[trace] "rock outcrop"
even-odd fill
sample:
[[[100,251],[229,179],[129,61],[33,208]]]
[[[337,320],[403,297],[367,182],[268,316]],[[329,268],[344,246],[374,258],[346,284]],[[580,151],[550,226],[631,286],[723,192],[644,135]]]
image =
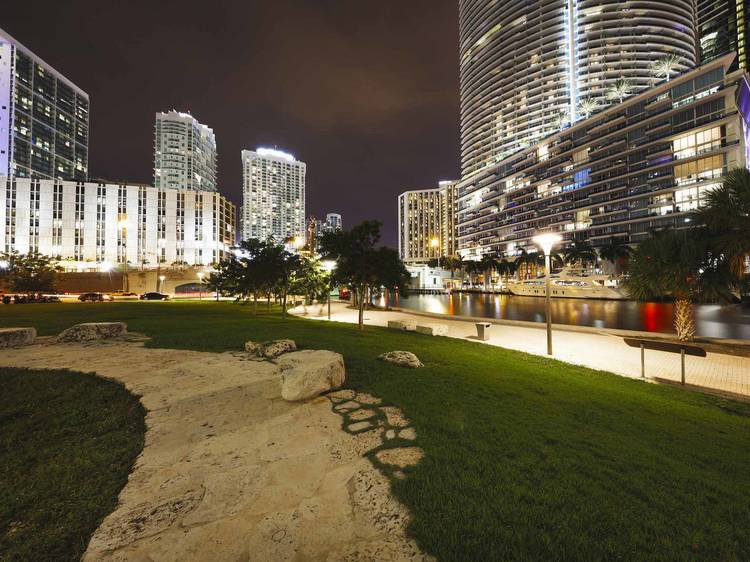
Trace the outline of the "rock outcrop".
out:
[[[122,322],[101,322],[97,323],[84,323],[75,325],[59,334],[57,338],[57,342],[84,342],[112,338],[122,336],[127,333],[127,325]]]
[[[319,350],[307,350],[284,354],[277,362],[281,369],[282,387],[282,397],[288,401],[298,401],[307,400],[328,391],[340,388],[345,383],[345,368],[343,356],[335,352]]]
[[[383,354],[378,357],[380,360],[408,368],[419,368],[424,366],[417,356],[414,353],[406,351],[392,351]]]
[[[0,331],[0,348],[8,348],[19,347],[29,345],[34,342],[37,334],[36,330],[33,328],[2,328]]]

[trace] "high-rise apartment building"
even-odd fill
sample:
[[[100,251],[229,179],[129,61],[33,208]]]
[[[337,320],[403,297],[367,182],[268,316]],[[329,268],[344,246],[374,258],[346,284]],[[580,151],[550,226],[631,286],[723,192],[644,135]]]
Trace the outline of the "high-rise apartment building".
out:
[[[653,62],[672,53],[680,60],[672,72],[676,75],[695,66],[697,59],[694,1],[690,0],[651,0],[642,4],[615,0],[509,0],[501,2],[482,0],[460,0],[460,103],[462,180],[557,131],[567,122],[573,123],[609,103],[611,99],[640,91],[663,79],[654,75]],[[626,88],[612,89],[624,80]]]
[[[539,232],[557,232],[564,238],[563,246],[575,241],[587,241],[596,246],[617,240],[635,244],[649,237],[654,229],[691,227],[691,212],[704,204],[707,196],[729,170],[750,164],[750,86],[744,73],[730,70],[735,54],[729,54],[631,97],[511,155],[487,170],[460,182],[458,221],[460,253],[471,258],[483,255],[514,256],[522,250],[537,251],[532,239]]]
[[[48,179],[55,178],[85,180],[88,175],[89,97],[85,92],[0,28],[0,176],[31,177]]]
[[[748,38],[750,31],[750,0],[697,0],[698,36],[699,42],[701,63],[705,63],[732,52],[737,52],[735,66],[747,71],[749,67]]]
[[[306,164],[296,159],[290,154],[275,149],[259,148],[255,151],[242,150],[243,182],[242,228],[242,239],[256,238],[261,239],[272,237],[279,241],[298,236],[304,237],[306,228],[305,213],[305,196]]]
[[[105,270],[127,263],[148,268],[173,264],[206,265],[217,263],[227,257],[235,243],[236,210],[234,205],[217,192],[152,187],[144,185],[8,178],[0,182],[0,252],[17,251],[22,254],[37,252],[56,258],[67,269],[82,271]]]
[[[212,129],[198,122],[191,114],[173,111],[156,113],[155,121],[154,184],[156,188],[167,188],[188,189],[204,191],[217,191],[217,149],[215,136]]]
[[[338,231],[342,230],[343,226],[342,215],[337,213],[327,213],[326,216],[325,222],[323,226],[323,231]]]
[[[407,191],[398,197],[399,249],[401,259],[407,264],[422,263],[441,257],[451,257],[455,255],[457,238],[456,225],[456,215],[457,207],[456,190],[457,182],[445,181],[439,183],[439,188]]]

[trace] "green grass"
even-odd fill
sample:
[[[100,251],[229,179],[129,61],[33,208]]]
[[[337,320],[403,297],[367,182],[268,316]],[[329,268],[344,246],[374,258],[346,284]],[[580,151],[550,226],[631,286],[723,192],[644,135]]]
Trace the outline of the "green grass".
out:
[[[422,547],[442,560],[750,560],[750,405],[628,379],[522,353],[463,341],[369,328],[362,334],[351,326],[272,316],[251,317],[250,308],[226,303],[133,303],[129,304],[8,306],[3,309],[0,325],[32,325],[49,335],[82,320],[127,320],[130,329],[151,335],[150,346],[216,351],[239,350],[246,339],[294,338],[302,348],[332,349],[345,354],[349,387],[379,395],[386,403],[399,406],[414,423],[427,457],[401,481],[393,480],[394,492],[414,514],[410,531]],[[426,366],[411,372],[376,360],[380,353],[396,349],[415,351]]]
[[[94,530],[116,506],[118,494],[125,484],[133,463],[142,449],[145,430],[145,412],[139,401],[120,384],[91,375],[60,370],[47,371],[0,368],[0,526],[0,561],[75,561],[80,559]]]

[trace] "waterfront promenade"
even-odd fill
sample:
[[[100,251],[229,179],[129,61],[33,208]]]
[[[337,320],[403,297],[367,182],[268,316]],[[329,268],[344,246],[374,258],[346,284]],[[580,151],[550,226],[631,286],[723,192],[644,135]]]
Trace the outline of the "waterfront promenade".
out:
[[[641,378],[640,350],[626,346],[622,337],[607,332],[555,329],[553,336],[554,359],[606,371],[632,378]],[[705,358],[686,357],[686,381],[688,385],[750,399],[750,358],[713,352],[709,352]],[[489,319],[492,324],[489,341],[483,343],[539,355],[546,356],[546,337],[543,323],[539,327],[527,325],[495,324]],[[365,312],[366,325],[387,326],[388,321],[408,317],[420,324],[440,323],[448,326],[448,336],[478,342],[474,321],[452,317],[428,317],[414,312],[369,310]],[[646,374],[648,379],[680,383],[680,354],[646,350]],[[345,303],[332,303],[332,321],[356,323],[358,316],[357,310],[352,309]],[[316,319],[326,319],[327,315],[319,316],[319,306],[309,306],[306,317]],[[305,315],[302,307],[291,311],[298,315]],[[418,349],[408,350],[418,354]]]

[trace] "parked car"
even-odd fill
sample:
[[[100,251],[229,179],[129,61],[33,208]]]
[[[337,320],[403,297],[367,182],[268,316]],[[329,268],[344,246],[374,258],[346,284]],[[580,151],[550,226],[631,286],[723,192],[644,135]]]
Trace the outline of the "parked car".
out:
[[[169,299],[168,295],[157,292],[148,292],[140,295],[140,300],[162,300],[164,301]]]
[[[103,302],[106,300],[110,300],[108,296],[101,293],[93,292],[87,292],[89,293],[84,293],[79,296],[78,299],[81,302]]]

